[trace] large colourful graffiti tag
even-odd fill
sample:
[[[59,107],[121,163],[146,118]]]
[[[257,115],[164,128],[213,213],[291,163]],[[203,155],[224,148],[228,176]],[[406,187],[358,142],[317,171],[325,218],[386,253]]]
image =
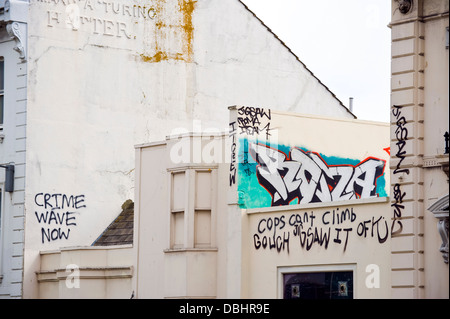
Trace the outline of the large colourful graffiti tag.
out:
[[[252,142],[242,138],[239,171],[239,189],[242,199],[241,205],[249,208],[321,202],[327,202],[374,197],[383,197],[388,196],[384,190],[385,182],[384,177],[385,161],[370,156],[362,161],[332,157],[326,157],[318,153],[295,147],[290,149],[284,146],[280,146],[276,149],[266,145]]]

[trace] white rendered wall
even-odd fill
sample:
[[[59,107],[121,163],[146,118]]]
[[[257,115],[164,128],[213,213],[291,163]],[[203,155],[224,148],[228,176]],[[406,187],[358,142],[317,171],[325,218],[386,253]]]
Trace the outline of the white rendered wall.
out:
[[[226,129],[228,125],[228,106],[237,104],[256,105],[278,105],[284,110],[348,118],[354,117],[250,11],[237,0],[216,0],[124,1],[63,1],[37,0],[30,4],[29,38],[27,160],[29,167],[26,183],[26,208],[25,297],[31,297],[37,294],[35,271],[38,267],[38,251],[78,245],[90,245],[119,213],[121,204],[127,199],[134,197],[134,145],[164,138],[175,128],[209,128]],[[62,199],[71,200],[62,206]]]

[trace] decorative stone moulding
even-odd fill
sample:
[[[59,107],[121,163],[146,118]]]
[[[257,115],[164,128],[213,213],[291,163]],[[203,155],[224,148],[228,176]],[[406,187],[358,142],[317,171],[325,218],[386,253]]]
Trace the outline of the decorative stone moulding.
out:
[[[399,10],[402,14],[406,14],[411,10],[412,6],[412,0],[397,0]]]
[[[438,223],[437,227],[442,240],[442,243],[439,249],[443,256],[444,262],[448,264],[449,244],[449,195],[447,194],[438,200],[432,205],[427,209],[438,219]]]
[[[26,58],[26,51],[24,41],[24,35],[22,31],[21,30],[21,25],[17,22],[13,22],[11,23],[6,25],[6,29],[9,35],[15,39],[16,45],[14,48],[20,55],[20,59],[25,60]]]
[[[24,62],[26,61],[27,41],[27,28],[29,5],[29,1],[15,0],[5,0],[2,18],[3,21],[6,25],[6,30],[8,34],[16,43],[14,50],[20,54],[20,59]]]

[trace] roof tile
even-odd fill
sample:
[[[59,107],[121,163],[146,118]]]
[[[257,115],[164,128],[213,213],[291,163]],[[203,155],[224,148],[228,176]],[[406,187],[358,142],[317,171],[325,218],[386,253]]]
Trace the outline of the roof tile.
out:
[[[111,246],[131,244],[133,243],[134,212],[134,204],[132,200],[127,200],[122,206],[122,211],[117,217],[104,231],[97,239],[92,245],[95,246]]]

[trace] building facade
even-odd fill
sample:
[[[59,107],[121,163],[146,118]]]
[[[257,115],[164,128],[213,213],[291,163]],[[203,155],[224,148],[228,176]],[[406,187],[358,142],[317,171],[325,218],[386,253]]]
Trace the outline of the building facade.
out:
[[[448,155],[449,105],[448,74],[449,70],[448,59],[449,1],[415,0],[413,1],[392,1],[392,19],[390,26],[392,31],[391,102],[391,203],[392,217],[395,222],[392,231],[392,298],[448,298],[449,289],[448,282],[448,170],[449,160]],[[447,142],[445,136],[447,131]]]
[[[237,0],[104,0],[0,0],[0,298],[185,298],[448,298],[448,0],[392,0],[391,127],[381,123],[359,121],[253,13]],[[133,244],[103,248],[92,244],[106,241],[104,230],[116,223],[123,202],[135,200]]]
[[[27,102],[28,59],[26,50],[28,11],[28,4],[21,1],[12,2],[1,0],[0,5],[0,139],[0,199],[0,298],[4,296],[15,298],[20,298],[22,294],[23,273],[25,185]]]
[[[381,123],[310,116],[259,108],[241,106],[230,108],[230,131],[223,135],[202,132],[173,136],[161,142],[136,146],[136,186],[133,290],[137,298],[249,298],[254,299],[299,298],[303,299],[330,298],[388,298],[390,294],[390,237],[391,219],[389,215],[389,155],[386,151],[389,135],[389,123]]]
[[[227,129],[228,106],[237,104],[256,105],[280,105],[280,109],[346,119],[355,117],[257,17],[238,0],[133,0],[109,0],[103,1],[81,0],[0,0],[0,56],[3,74],[1,131],[0,136],[0,165],[14,167],[14,192],[5,191],[7,182],[3,167],[0,172],[1,201],[0,296],[31,298],[38,296],[39,292],[37,273],[40,269],[40,252],[58,250],[65,247],[90,246],[119,214],[122,203],[134,197],[135,162],[133,145],[162,139],[176,128],[195,130],[199,127],[220,130]]]

